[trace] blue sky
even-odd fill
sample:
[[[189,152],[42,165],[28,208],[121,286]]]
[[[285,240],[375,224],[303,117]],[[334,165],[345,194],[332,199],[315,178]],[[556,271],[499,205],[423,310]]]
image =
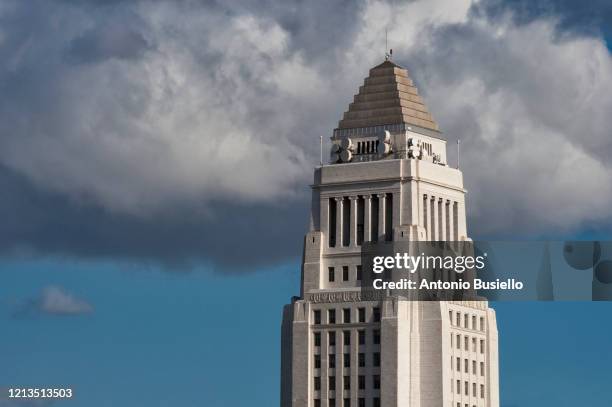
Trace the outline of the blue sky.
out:
[[[329,134],[370,67],[380,62],[383,28],[354,21],[387,21],[396,61],[408,67],[450,143],[462,139],[462,165],[468,190],[468,226],[473,239],[587,238],[610,239],[612,227],[610,168],[612,115],[611,8],[608,1],[482,1],[478,7],[465,0],[398,2],[360,2],[353,8],[339,2],[197,2],[141,1],[26,2],[6,0],[0,11],[0,305],[0,386],[71,386],[76,398],[53,406],[276,406],[279,398],[279,335],[282,305],[299,292],[300,247],[307,220],[312,167],[318,162],[319,134]],[[610,406],[612,399],[611,303],[521,303],[494,303],[499,317],[502,407]]]
[[[231,276],[204,270],[181,274],[173,274],[154,269],[138,270],[119,264],[91,264],[57,260],[25,262],[2,262],[3,283],[0,287],[0,324],[3,328],[0,344],[0,381],[3,385],[72,386],[76,399],[54,404],[60,406],[88,407],[109,406],[268,406],[277,405],[279,392],[279,356],[281,308],[293,294],[298,294],[299,266],[297,261],[278,268]],[[551,303],[494,303],[498,318],[500,338],[500,374],[502,407],[605,406],[612,398],[609,382],[612,363],[610,303],[567,302]],[[13,311],[25,299],[37,296],[40,290],[49,284],[61,285],[74,294],[87,299],[94,308],[93,313],[85,315],[45,315],[13,316]]]

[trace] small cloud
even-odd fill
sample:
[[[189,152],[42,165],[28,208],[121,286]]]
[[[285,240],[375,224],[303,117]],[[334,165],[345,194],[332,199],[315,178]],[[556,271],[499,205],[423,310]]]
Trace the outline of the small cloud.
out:
[[[58,286],[51,286],[44,287],[38,296],[27,301],[16,311],[15,316],[59,315],[75,315],[88,314],[93,312],[93,307],[87,301],[80,299]]]

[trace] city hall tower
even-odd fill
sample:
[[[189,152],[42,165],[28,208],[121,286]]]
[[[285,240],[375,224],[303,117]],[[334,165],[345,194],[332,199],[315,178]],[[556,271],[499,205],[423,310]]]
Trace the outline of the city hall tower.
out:
[[[462,172],[447,164],[446,143],[406,70],[389,59],[372,69],[333,132],[329,163],[314,170],[309,232],[305,235],[300,294],[284,307],[282,327],[281,390],[281,407],[499,407],[498,370],[498,338],[495,314],[486,301],[407,301],[383,292],[373,295],[362,288],[362,247],[369,242],[468,241]]]

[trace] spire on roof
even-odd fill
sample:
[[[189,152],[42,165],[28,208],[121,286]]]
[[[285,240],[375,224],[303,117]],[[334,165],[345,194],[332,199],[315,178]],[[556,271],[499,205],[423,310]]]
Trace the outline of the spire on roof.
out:
[[[412,125],[439,132],[439,127],[429,112],[408,74],[407,70],[386,58],[384,62],[371,69],[363,85],[345,113],[337,128],[343,129],[369,127],[381,125],[401,124]]]

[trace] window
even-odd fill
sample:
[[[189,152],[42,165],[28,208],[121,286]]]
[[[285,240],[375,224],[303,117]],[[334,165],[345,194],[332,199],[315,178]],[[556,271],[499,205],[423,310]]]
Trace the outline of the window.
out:
[[[317,333],[314,333],[314,346],[316,347],[321,346],[321,334],[319,332],[315,332]]]
[[[363,375],[359,375],[358,378],[358,389],[363,390],[365,389],[365,376]]]
[[[373,331],[373,343],[378,345],[379,343],[380,345],[380,330],[377,329]]]
[[[328,402],[329,402],[329,407],[335,407],[336,403],[336,399],[334,398],[330,398]]]
[[[345,308],[347,309],[343,309],[343,322],[346,323],[350,323],[351,321],[351,312],[350,308]]]
[[[458,311],[456,314],[456,326],[461,326],[461,315]]]
[[[461,382],[460,380],[456,380],[456,390],[457,394],[461,394]]]
[[[483,398],[485,397],[484,386],[482,383],[480,386],[480,397]]]
[[[380,354],[379,352],[375,352],[373,355],[373,366],[375,367],[379,367],[381,363],[381,359]]]
[[[484,370],[484,362],[480,362],[480,375],[483,376],[485,375]]]
[[[336,365],[336,355],[334,354],[330,354],[328,360],[328,367],[331,369],[335,369]]]
[[[350,366],[350,354],[348,353],[344,353],[344,366],[345,368],[349,368]]]
[[[321,384],[321,378],[319,377],[314,377],[314,389],[316,390],[320,390]]]
[[[473,397],[477,397],[477,387],[476,383],[472,383],[472,395]]]
[[[464,328],[466,328],[467,330],[469,323],[469,316],[468,314],[464,314]]]
[[[313,314],[314,318],[314,324],[321,324],[321,311],[319,310],[315,310]]]
[[[328,384],[329,390],[335,390],[336,386],[336,377],[334,376],[329,376],[328,379]]]
[[[321,404],[320,399],[315,399],[314,402],[314,407],[321,407]]]
[[[361,323],[365,322],[366,319],[365,314],[365,308],[359,308],[358,310],[358,314],[359,320],[357,321]]]
[[[477,373],[477,366],[476,361],[472,361],[472,374],[476,375]]]
[[[458,356],[456,359],[456,368],[459,373],[460,371],[461,360]]]
[[[348,398],[344,398],[343,403],[343,407],[350,407],[350,399]]]
[[[467,351],[469,351],[469,338],[470,337],[466,336],[464,338],[464,349]]]
[[[336,322],[336,312],[334,309],[330,309],[329,311],[328,309],[328,323],[331,324],[335,324]]]
[[[373,375],[373,388],[376,389],[380,389],[380,375]]]
[[[314,368],[316,369],[320,369],[321,367],[321,356],[319,355],[314,355]]]
[[[472,316],[472,324],[471,328],[472,330],[476,330],[477,329],[476,316]]]
[[[373,407],[380,407],[381,403],[380,405],[380,398],[378,397],[374,397],[373,400]]]
[[[365,407],[365,398],[359,398],[358,401],[358,407]]]
[[[476,338],[472,338],[472,351],[475,352],[477,351],[476,340]]]
[[[330,282],[334,282],[335,280],[335,272],[334,267],[329,267],[328,270],[328,281]]]
[[[469,373],[469,363],[468,359],[464,359],[464,371],[465,373]]]
[[[344,390],[350,390],[350,376],[344,376],[343,379],[343,386]]]
[[[456,339],[456,348],[459,349],[460,349],[461,337],[461,335],[457,334]]]
[[[329,332],[328,334],[328,338],[329,346],[335,346],[336,342],[336,337],[335,332]]]
[[[484,340],[480,340],[480,353],[483,354],[484,354],[485,350],[485,347]]]
[[[450,336],[450,343],[452,349],[454,340],[454,334],[451,333]]]
[[[362,267],[361,265],[357,265],[356,268],[356,279],[359,281],[363,280],[362,279]]]
[[[365,345],[365,331],[363,330],[359,330],[358,333],[358,344],[361,345]]]
[[[469,384],[466,380],[464,383],[464,391],[466,396],[470,395],[469,394]]]
[[[344,266],[343,265],[342,270],[343,281],[348,281],[349,279],[349,268],[348,266]]]
[[[452,310],[449,310],[449,319],[452,326],[453,320],[453,314]]]
[[[358,356],[358,366],[361,367],[365,367],[365,354],[363,353],[359,353]]]
[[[480,331],[484,331],[485,330],[485,326],[484,317],[480,317]]]
[[[380,312],[380,308],[376,307],[374,307],[373,310],[373,318],[374,322],[380,322],[381,317]]]
[[[350,342],[351,332],[349,331],[344,331],[343,334],[343,344],[346,346],[350,346]]]

